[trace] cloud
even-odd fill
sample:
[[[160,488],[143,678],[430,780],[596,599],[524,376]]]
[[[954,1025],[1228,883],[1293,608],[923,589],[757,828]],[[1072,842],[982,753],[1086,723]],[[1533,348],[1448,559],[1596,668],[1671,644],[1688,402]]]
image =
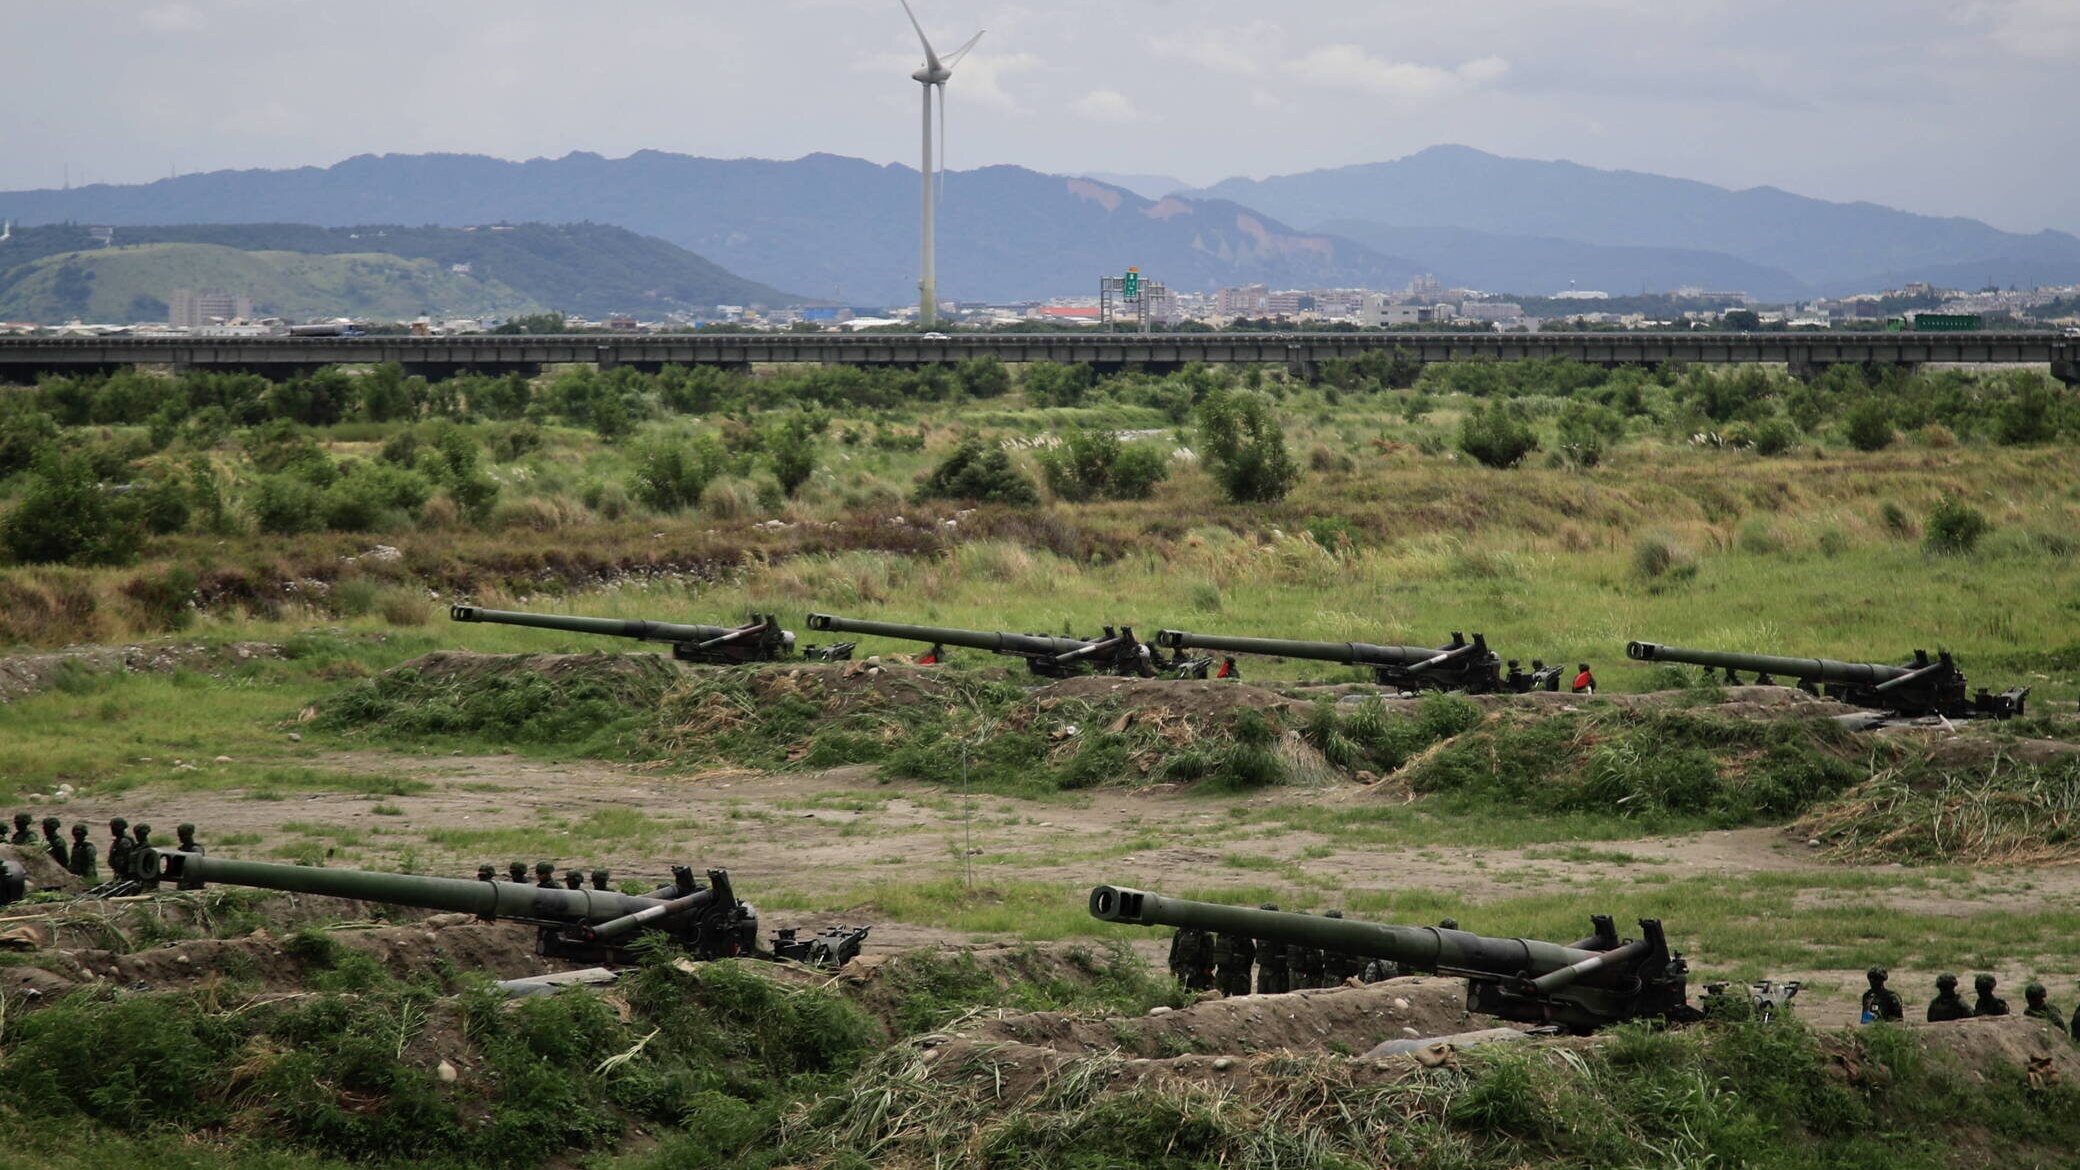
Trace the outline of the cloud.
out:
[[[1426,100],[1491,83],[1508,72],[1508,61],[1496,56],[1482,57],[1451,68],[1385,60],[1356,45],[1343,44],[1320,47],[1284,67],[1292,76],[1321,85],[1352,90],[1398,100]]]
[[[1989,23],[1989,39],[1996,47],[2009,54],[2035,60],[2068,62],[2080,49],[2080,5],[2070,0],[1996,0],[1974,6],[1974,12]]]
[[[1123,124],[1150,121],[1150,116],[1135,106],[1130,98],[1116,90],[1102,89],[1089,92],[1075,102],[1072,107],[1078,114],[1090,120],[1118,124]]]
[[[1212,71],[1246,77],[1259,77],[1276,65],[1276,53],[1266,51],[1266,46],[1275,44],[1278,33],[1276,26],[1257,24],[1243,28],[1221,31],[1208,30],[1189,36],[1166,36],[1150,38],[1147,43],[1151,52],[1159,58],[1185,61]]]
[[[204,25],[203,14],[191,3],[177,2],[159,4],[147,9],[138,17],[145,26],[162,33],[175,33],[195,31]]]
[[[1019,112],[1023,108],[1006,84],[1018,74],[1040,69],[1044,63],[1040,57],[1030,52],[1000,55],[982,53],[979,49],[959,63],[949,87],[961,90],[964,98],[1011,112]]]

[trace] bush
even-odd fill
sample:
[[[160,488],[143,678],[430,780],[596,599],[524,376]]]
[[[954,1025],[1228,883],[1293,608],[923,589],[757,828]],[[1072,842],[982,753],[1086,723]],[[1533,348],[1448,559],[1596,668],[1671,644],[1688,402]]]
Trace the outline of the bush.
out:
[[[1845,435],[1852,446],[1859,450],[1870,452],[1882,450],[1893,442],[1894,434],[1890,410],[1883,401],[1869,397],[1850,410],[1844,420]]]
[[[1050,490],[1061,499],[1078,502],[1094,499],[1144,499],[1168,474],[1167,460],[1154,447],[1143,444],[1122,445],[1113,430],[1094,427],[1073,431],[1059,447],[1039,453],[1038,460]]]
[[[1759,454],[1772,457],[1786,453],[1796,444],[1798,436],[1797,429],[1785,419],[1773,417],[1758,425],[1754,430],[1752,436],[1753,449]]]
[[[1955,495],[1945,493],[1929,513],[1924,530],[1923,545],[1925,551],[1939,555],[1961,555],[1971,552],[1991,527],[1985,515]]]
[[[665,440],[647,446],[638,453],[636,470],[629,483],[629,493],[645,505],[659,511],[679,511],[696,505],[710,482],[727,469],[730,459],[712,434],[703,434],[691,441]],[[601,504],[587,499],[589,505],[605,511]]]
[[[988,446],[978,437],[969,436],[917,486],[916,500],[941,499],[1012,506],[1032,506],[1039,502],[1038,491],[1033,482],[1013,465],[1007,453],[1000,448]]]
[[[1202,457],[1232,503],[1273,502],[1284,498],[1298,479],[1299,469],[1285,446],[1283,429],[1273,413],[1271,400],[1259,392],[1240,390],[1218,390],[1209,394],[1197,408]]]
[[[1007,393],[1011,385],[1011,375],[1003,362],[992,355],[962,361],[955,369],[955,377],[964,392],[971,398],[995,398]]]
[[[1498,469],[1513,468],[1539,446],[1538,439],[1520,407],[1508,401],[1477,405],[1463,420],[1459,440],[1460,449],[1486,466]]]
[[[1634,571],[1641,579],[1650,582],[1685,580],[1696,575],[1697,567],[1689,553],[1668,536],[1657,533],[1650,533],[1640,538],[1635,545],[1633,560]]]
[[[248,503],[256,524],[262,532],[286,535],[315,531],[323,527],[325,518],[322,495],[319,489],[303,479],[288,473],[263,476],[255,484]]]
[[[815,472],[817,465],[816,435],[821,428],[819,419],[805,412],[796,412],[769,429],[765,436],[764,446],[773,472],[785,495],[792,497]]]
[[[1577,467],[1593,467],[1599,464],[1608,445],[1623,436],[1624,422],[1620,416],[1607,408],[1578,401],[1570,401],[1562,410],[1558,422],[1560,454]]]
[[[0,524],[0,541],[13,561],[28,563],[117,564],[132,560],[143,537],[136,507],[125,507],[105,492],[83,456],[45,448],[29,471],[30,482],[13,511]]]

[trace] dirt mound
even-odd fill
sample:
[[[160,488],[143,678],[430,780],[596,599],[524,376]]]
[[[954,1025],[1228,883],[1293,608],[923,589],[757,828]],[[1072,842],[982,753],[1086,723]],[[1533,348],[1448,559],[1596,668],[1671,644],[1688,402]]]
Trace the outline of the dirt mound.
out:
[[[168,674],[182,668],[214,674],[252,660],[282,657],[282,647],[271,643],[244,641],[215,645],[195,643],[146,644],[123,646],[82,647],[53,652],[0,657],[0,704],[11,702],[75,680],[113,673],[145,673]]]
[[[413,670],[422,681],[445,684],[466,683],[485,679],[529,675],[555,682],[585,681],[640,686],[678,679],[680,672],[674,660],[663,654],[595,652],[566,654],[496,655],[457,651],[443,651],[427,654],[395,667],[388,675]]]
[[[64,948],[61,943],[34,956],[33,964],[0,968],[0,990],[48,999],[89,984],[106,983],[134,990],[171,990],[226,976],[256,982],[273,991],[303,990],[314,963],[305,950],[287,942],[279,926],[234,939],[191,939],[126,954],[93,947]],[[369,954],[394,976],[439,975],[452,970],[479,971],[500,978],[515,978],[555,969],[533,953],[533,929],[515,924],[486,924],[468,915],[435,915],[418,924],[390,926],[355,925],[328,930],[325,935],[343,949]]]
[[[2017,1014],[2004,1017],[1982,1017],[1941,1023],[1908,1025],[1924,1051],[1949,1057],[1982,1080],[1997,1074],[1997,1070],[2031,1069],[2033,1080],[2045,1084],[2049,1078],[2068,1085],[2080,1084],[2080,1051],[2066,1034],[2039,1020]]]
[[[1078,698],[1159,711],[1182,717],[1205,717],[1225,715],[1246,707],[1266,712],[1303,709],[1306,703],[1250,684],[1224,680],[1165,680],[1096,675],[1057,680],[1035,691],[1037,700]]]

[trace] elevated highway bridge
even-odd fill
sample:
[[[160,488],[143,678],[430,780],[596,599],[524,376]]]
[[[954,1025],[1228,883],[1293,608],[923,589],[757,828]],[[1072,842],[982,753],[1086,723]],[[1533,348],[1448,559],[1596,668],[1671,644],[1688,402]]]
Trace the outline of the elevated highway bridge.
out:
[[[460,373],[538,372],[545,365],[580,363],[653,370],[672,364],[735,368],[795,364],[908,367],[988,356],[1010,363],[1087,363],[1101,370],[1142,369],[1163,373],[1193,363],[1278,365],[1304,377],[1328,359],[1383,352],[1422,362],[1565,359],[1613,367],[1672,363],[1783,365],[1800,377],[1840,364],[1915,368],[1924,364],[2043,365],[2067,385],[2080,384],[2080,339],[2052,333],[1743,333],[1697,332],[1555,333],[1264,333],[1145,334],[987,333],[931,337],[913,334],[742,334],[263,338],[0,338],[0,381],[29,382],[42,374],[104,371],[139,365],[248,371],[279,377],[334,364],[398,363],[408,371],[436,379]]]

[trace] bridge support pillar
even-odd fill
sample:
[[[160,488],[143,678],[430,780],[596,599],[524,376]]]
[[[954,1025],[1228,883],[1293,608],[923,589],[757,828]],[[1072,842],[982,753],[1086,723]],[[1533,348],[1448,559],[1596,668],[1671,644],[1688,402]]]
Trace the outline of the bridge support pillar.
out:
[[[1319,373],[1317,364],[1306,356],[1306,349],[1297,345],[1288,345],[1286,356],[1286,367],[1289,376],[1311,384],[1318,379]]]
[[[621,364],[615,350],[608,346],[597,346],[595,352],[595,358],[598,371],[603,374],[611,372]]]
[[[2050,363],[2050,372],[2052,377],[2068,387],[2080,389],[2080,359],[2064,360]]]

